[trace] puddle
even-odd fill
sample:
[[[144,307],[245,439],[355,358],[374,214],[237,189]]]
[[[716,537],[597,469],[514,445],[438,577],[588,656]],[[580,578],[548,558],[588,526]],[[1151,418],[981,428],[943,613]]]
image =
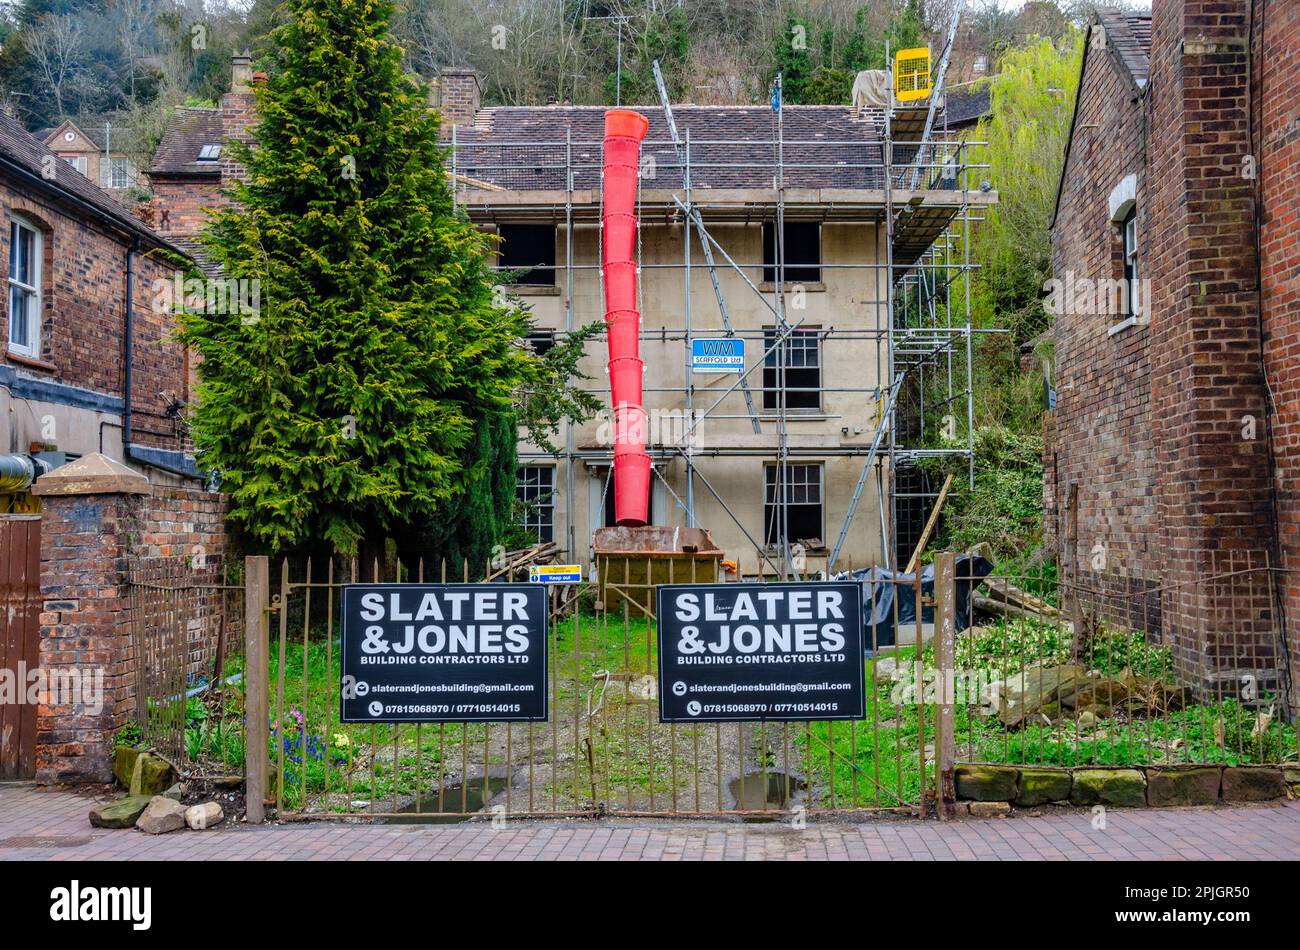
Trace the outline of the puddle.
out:
[[[780,771],[750,772],[731,780],[727,785],[735,809],[749,811],[771,810],[773,814],[770,819],[760,816],[745,816],[748,821],[776,820],[783,817],[796,793],[805,788],[805,784],[795,776]]]
[[[418,812],[424,814],[417,814],[417,801],[413,799],[409,804],[395,812],[387,819],[387,823],[402,824],[429,824],[461,823],[469,819],[460,812],[480,812],[486,804],[510,785],[510,778],[489,776],[485,784],[483,777],[470,778],[467,783],[446,786],[442,793],[442,808],[439,809],[439,795],[437,787],[423,794],[418,801]]]

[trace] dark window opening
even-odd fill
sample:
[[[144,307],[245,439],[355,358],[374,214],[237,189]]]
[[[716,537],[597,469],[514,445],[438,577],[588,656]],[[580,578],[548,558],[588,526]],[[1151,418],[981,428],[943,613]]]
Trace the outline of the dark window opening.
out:
[[[900,571],[908,562],[920,539],[936,499],[932,496],[931,482],[925,470],[913,464],[901,463],[897,467],[895,479],[895,559]]]
[[[525,271],[510,281],[519,285],[555,285],[556,250],[555,227],[551,225],[517,224],[503,224],[498,226],[498,233],[502,239],[499,245],[499,266],[503,269],[513,271]]]
[[[539,543],[554,541],[555,494],[554,490],[555,470],[553,466],[530,466],[518,467],[516,495],[520,508],[520,526]]]
[[[764,332],[763,410],[775,411],[779,409],[780,392],[784,386],[786,408],[797,410],[817,410],[821,408],[820,395],[821,383],[820,352],[820,335],[818,329],[798,328],[793,330],[782,346],[772,349],[778,338],[777,328],[766,328]],[[782,362],[784,362],[784,380],[780,379]]]
[[[785,283],[821,282],[821,246],[820,223],[788,222],[784,224],[784,258],[783,279]],[[776,283],[777,250],[775,240],[776,229],[775,223],[763,223],[763,237],[764,259],[763,282]]]
[[[536,330],[529,333],[527,339],[528,345],[537,356],[541,357],[554,348],[557,342],[555,331],[546,331]]]
[[[784,493],[786,500],[786,535],[791,543],[802,543],[808,548],[819,548],[823,546],[822,465],[818,463],[787,465]],[[765,464],[764,535],[766,545],[779,545],[782,540],[781,512],[778,501],[782,493],[778,484],[779,467],[775,464]]]

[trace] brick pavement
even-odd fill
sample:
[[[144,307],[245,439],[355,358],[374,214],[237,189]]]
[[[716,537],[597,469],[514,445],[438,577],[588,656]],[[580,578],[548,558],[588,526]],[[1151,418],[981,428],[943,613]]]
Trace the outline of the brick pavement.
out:
[[[0,784],[0,860],[152,859],[157,860],[298,860],[302,859],[475,860],[804,860],[837,859],[890,860],[1067,860],[1300,859],[1300,802],[1207,809],[1109,810],[1105,829],[1093,830],[1091,814],[1078,811],[1047,812],[1037,817],[951,822],[874,819],[851,823],[811,821],[802,831],[783,824],[746,824],[716,821],[520,821],[498,831],[486,823],[387,826],[327,823],[229,827],[208,832],[179,832],[155,838],[133,830],[115,831],[90,828],[86,815],[97,799],[86,792],[39,788],[24,784]]]

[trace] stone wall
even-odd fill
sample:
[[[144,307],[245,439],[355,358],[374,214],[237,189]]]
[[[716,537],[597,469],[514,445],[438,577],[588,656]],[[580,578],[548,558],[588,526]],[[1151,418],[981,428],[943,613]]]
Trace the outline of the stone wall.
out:
[[[472,124],[481,104],[481,86],[476,72],[472,68],[454,67],[444,67],[432,90],[434,100],[432,104],[440,110],[444,128],[448,130],[453,126],[463,124]]]
[[[1135,807],[1212,806],[1217,804],[1270,801],[1287,797],[1300,787],[1300,769],[1293,767],[1259,766],[1224,767],[1216,765],[1053,768],[971,764],[955,766],[955,787],[960,810],[977,817],[995,817],[1011,813],[1012,808],[1035,808],[1053,805],[1068,805],[1084,807]]]

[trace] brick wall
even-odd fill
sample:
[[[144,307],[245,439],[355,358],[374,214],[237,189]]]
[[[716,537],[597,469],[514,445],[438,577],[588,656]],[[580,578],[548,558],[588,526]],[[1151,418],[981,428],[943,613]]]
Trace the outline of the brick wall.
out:
[[[1300,242],[1296,236],[1300,225],[1300,85],[1300,5],[1273,2],[1257,12],[1255,23],[1255,153],[1259,159],[1261,273],[1265,363],[1274,404],[1271,423],[1280,564],[1289,572],[1300,571]],[[1300,573],[1284,573],[1279,580],[1288,623],[1292,684],[1300,681]]]
[[[1246,1],[1190,0],[1155,4],[1152,23],[1150,189],[1152,301],[1150,336],[1152,428],[1156,449],[1156,495],[1165,582],[1183,584],[1182,596],[1166,601],[1165,635],[1185,676],[1235,695],[1240,673],[1233,658],[1265,646],[1271,630],[1270,611],[1246,610],[1226,618],[1213,594],[1201,584],[1228,551],[1266,552],[1272,545],[1268,441],[1262,430],[1255,439],[1242,438],[1245,418],[1265,419],[1255,272],[1253,184],[1242,174],[1242,159],[1249,149]],[[1239,599],[1254,602],[1244,589]]]
[[[219,182],[211,179],[171,178],[155,175],[151,179],[153,194],[151,207],[154,226],[162,236],[177,238],[190,238],[198,235],[210,218],[203,209],[222,207],[226,201],[221,192]]]
[[[134,716],[134,676],[126,647],[129,641],[128,600],[124,583],[127,540],[135,526],[135,507],[126,494],[46,499],[41,535],[41,592],[42,596],[40,664],[46,672],[103,670],[102,709],[94,710],[91,704],[43,703],[38,710],[36,766],[39,783],[111,781],[111,750],[114,732]]]
[[[1184,679],[1211,694],[1237,695],[1243,675],[1274,689],[1283,663],[1279,616],[1267,571],[1275,542],[1269,456],[1283,457],[1300,437],[1300,383],[1284,384],[1300,378],[1300,343],[1296,343],[1294,230],[1297,207],[1295,114],[1297,14],[1273,17],[1273,54],[1258,59],[1266,81],[1287,88],[1286,100],[1265,102],[1260,118],[1265,172],[1262,187],[1274,202],[1265,218],[1265,335],[1261,335],[1260,289],[1257,279],[1255,182],[1244,170],[1251,143],[1247,0],[1171,0],[1153,5],[1150,84],[1137,104],[1117,80],[1118,61],[1090,50],[1053,239],[1053,265],[1058,279],[1070,272],[1118,277],[1122,242],[1110,218],[1109,191],[1129,171],[1137,174],[1140,275],[1149,280],[1148,323],[1109,334],[1106,319],[1068,312],[1055,321],[1058,400],[1047,458],[1047,505],[1066,576],[1090,589],[1092,606],[1133,626],[1153,615]],[[1268,425],[1261,345],[1268,354],[1279,399],[1279,419]],[[1293,498],[1283,498],[1280,522],[1300,557],[1300,518]],[[1077,487],[1077,532],[1067,509],[1072,487]],[[1094,572],[1091,560],[1101,551],[1106,569]],[[1270,428],[1278,440],[1270,452]]]
[[[147,493],[55,495],[44,498],[41,549],[41,668],[48,670],[103,670],[103,705],[99,712],[82,705],[45,703],[37,714],[37,781],[44,783],[111,780],[111,747],[116,731],[137,717],[137,687],[129,570],[155,556],[173,560],[203,552],[210,576],[219,559],[233,557],[224,521],[225,497],[189,488],[149,486]],[[219,591],[196,597],[198,608],[186,624],[189,675],[210,675],[213,653],[222,618],[223,596]],[[239,642],[241,613],[236,599],[225,597],[228,642]]]
[[[1087,281],[1123,279],[1121,226],[1111,220],[1109,195],[1128,175],[1135,175],[1139,248],[1146,246],[1150,228],[1145,163],[1145,114],[1135,85],[1111,47],[1091,47],[1078,101],[1074,136],[1052,237],[1053,275],[1077,293],[1054,318],[1057,400],[1045,462],[1045,505],[1049,542],[1055,544],[1064,579],[1089,590],[1109,617],[1158,630],[1160,606],[1146,592],[1159,583],[1161,560],[1156,532],[1148,328],[1142,323],[1111,333],[1122,315],[1096,312],[1097,295],[1086,293]],[[1073,496],[1076,510],[1066,510]]]
[[[251,129],[256,122],[256,100],[251,90],[229,92],[222,97],[220,105],[223,133],[227,141],[238,141],[250,146],[253,141]],[[236,161],[228,147],[223,147],[220,160],[222,180],[227,183],[233,180],[246,180],[247,174],[243,164]]]

